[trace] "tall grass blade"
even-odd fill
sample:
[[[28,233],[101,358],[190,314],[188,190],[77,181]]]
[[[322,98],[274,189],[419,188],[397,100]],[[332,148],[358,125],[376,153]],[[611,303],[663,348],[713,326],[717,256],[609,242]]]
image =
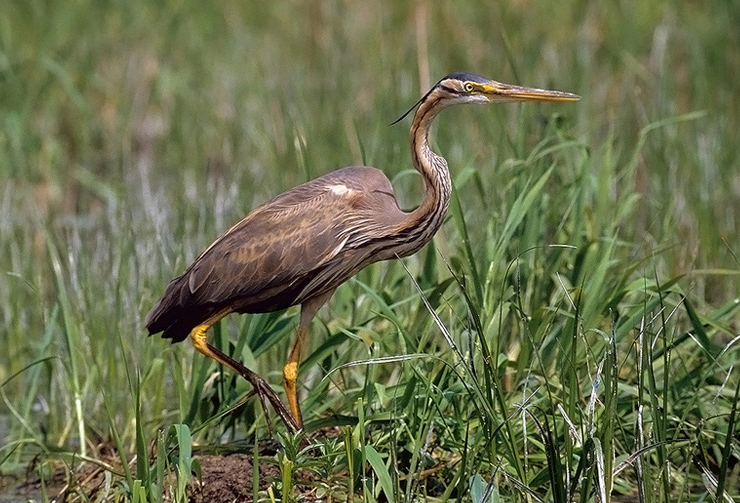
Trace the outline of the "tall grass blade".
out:
[[[723,497],[728,498],[730,495],[725,492],[725,487],[730,459],[732,457],[733,441],[735,434],[737,424],[736,417],[737,417],[738,403],[740,403],[740,378],[737,383],[733,399],[727,427],[725,442],[722,448],[722,458],[719,469],[717,484],[716,497],[718,500]]]
[[[395,503],[396,500],[393,481],[387,466],[378,452],[372,445],[365,445],[365,456],[378,478],[379,484],[389,503]]]
[[[451,212],[455,221],[456,226],[462,237],[462,247],[464,252],[471,277],[471,283],[476,301],[479,306],[483,300],[483,288],[484,282],[480,276],[475,258],[471,247],[471,243],[466,223],[464,217],[464,212],[460,200],[458,190],[455,188],[452,193],[451,204]]]
[[[83,457],[87,455],[87,441],[85,433],[85,421],[82,404],[82,389],[80,381],[80,370],[78,364],[78,356],[80,352],[78,345],[81,341],[81,333],[74,317],[72,305],[67,294],[67,288],[60,258],[49,234],[46,234],[47,248],[53,268],[64,325],[64,332],[69,362],[73,395],[74,411],[76,419],[80,453]]]

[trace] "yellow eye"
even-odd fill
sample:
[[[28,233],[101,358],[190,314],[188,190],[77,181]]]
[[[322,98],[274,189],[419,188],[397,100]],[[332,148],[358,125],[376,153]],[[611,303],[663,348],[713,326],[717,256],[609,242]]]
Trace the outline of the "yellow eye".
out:
[[[474,88],[473,84],[469,82],[467,82],[466,84],[465,82],[464,88],[466,92],[473,92]]]

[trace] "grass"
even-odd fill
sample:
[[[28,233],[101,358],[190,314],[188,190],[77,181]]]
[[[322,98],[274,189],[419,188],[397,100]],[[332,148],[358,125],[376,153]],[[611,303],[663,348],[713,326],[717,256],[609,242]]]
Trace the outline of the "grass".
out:
[[[254,499],[287,501],[309,496],[356,501],[621,501],[698,501],[740,498],[737,428],[740,299],[738,151],[736,147],[739,43],[737,8],[731,2],[709,8],[648,2],[639,5],[566,3],[557,10],[525,2],[508,5],[281,3],[268,7],[240,3],[0,2],[0,256],[4,257],[0,285],[0,464],[1,474],[24,473],[29,466],[46,482],[54,468],[65,465],[72,481],[81,463],[101,465],[109,483],[90,496],[80,483],[67,499],[105,498],[118,501],[185,500],[184,483],[200,471],[190,447],[269,439],[265,416],[253,399],[237,407],[249,386],[182,345],[145,337],[141,321],[166,284],[221,232],[259,203],[303,181],[349,164],[380,166],[393,181],[403,208],[417,205],[422,187],[410,168],[405,124],[387,127],[438,78],[454,70],[474,71],[498,80],[577,92],[584,97],[578,104],[462,108],[444,112],[435,130],[434,142],[451,166],[455,191],[448,221],[433,243],[413,258],[371,266],[341,288],[313,324],[311,351],[300,371],[309,429],[335,424],[337,436],[303,444],[273,423],[281,447],[274,456],[262,456],[282,471]],[[210,337],[277,386],[296,323],[295,310],[283,313],[230,318]]]

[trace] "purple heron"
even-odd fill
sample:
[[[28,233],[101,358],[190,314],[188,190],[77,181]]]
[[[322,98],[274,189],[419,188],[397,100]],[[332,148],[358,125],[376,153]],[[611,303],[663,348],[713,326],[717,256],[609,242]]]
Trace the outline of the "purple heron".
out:
[[[440,227],[447,211],[451,192],[451,182],[446,160],[431,150],[429,142],[430,125],[440,111],[454,104],[526,101],[572,101],[580,98],[570,93],[502,84],[474,74],[457,72],[440,79],[399,121],[418,106],[410,130],[410,142],[413,165],[424,179],[425,195],[419,207],[409,213],[399,209],[391,183],[381,170],[363,166],[349,167],[332,172],[287,191],[255,209],[211,244],[181,276],[171,281],[162,297],[147,315],[145,323],[150,334],[163,333],[163,337],[178,342],[190,337],[197,350],[232,369],[250,382],[261,401],[268,399],[291,432],[302,429],[303,422],[297,394],[298,368],[312,319],[340,285],[370,263],[412,255],[425,245]],[[230,313],[259,313],[281,310],[296,305],[301,306],[297,335],[283,370],[284,386],[289,412],[270,386],[259,376],[209,343],[206,335],[209,328]]]

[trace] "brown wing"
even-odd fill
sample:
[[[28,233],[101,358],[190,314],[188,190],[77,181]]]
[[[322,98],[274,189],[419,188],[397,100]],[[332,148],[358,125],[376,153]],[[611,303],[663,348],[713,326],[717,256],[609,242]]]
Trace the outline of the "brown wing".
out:
[[[164,332],[163,336],[177,341],[186,338],[191,329],[226,307],[238,312],[264,312],[282,309],[334,288],[361,267],[373,261],[368,251],[363,249],[362,230],[380,236],[385,228],[404,216],[397,208],[390,183],[380,170],[363,167],[353,167],[336,171],[286,192],[256,209],[225,233],[200,255],[182,276],[171,282],[162,298],[147,316],[146,323],[150,333]]]

